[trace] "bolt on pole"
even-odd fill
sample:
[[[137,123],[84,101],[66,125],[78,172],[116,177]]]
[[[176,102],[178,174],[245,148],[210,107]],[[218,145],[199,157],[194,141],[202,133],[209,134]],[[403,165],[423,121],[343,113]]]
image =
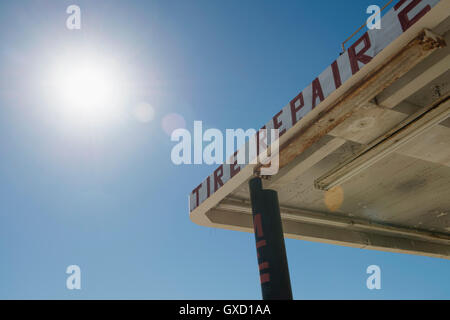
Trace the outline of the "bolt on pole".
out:
[[[292,300],[292,293],[286,252],[280,212],[277,192],[273,190],[263,190],[262,181],[260,177],[254,177],[249,182],[250,194],[252,206],[253,219],[260,277],[263,300]]]

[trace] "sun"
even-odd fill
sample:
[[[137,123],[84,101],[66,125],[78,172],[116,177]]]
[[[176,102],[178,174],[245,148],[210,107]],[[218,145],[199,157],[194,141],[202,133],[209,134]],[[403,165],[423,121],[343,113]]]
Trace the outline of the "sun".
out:
[[[61,98],[69,104],[81,109],[82,111],[94,114],[100,112],[101,109],[105,108],[114,92],[113,87],[115,86],[111,83],[111,79],[108,75],[106,70],[103,70],[95,65],[82,64],[78,65],[70,66],[60,74],[60,86],[59,91],[61,95]]]
[[[107,62],[109,59],[93,56],[82,56],[82,59],[79,55],[72,57],[64,57],[57,61],[50,69],[50,80],[51,96],[55,103],[59,115],[67,122],[81,124],[97,125],[109,123],[118,116],[120,104],[123,98],[124,81],[115,65]]]

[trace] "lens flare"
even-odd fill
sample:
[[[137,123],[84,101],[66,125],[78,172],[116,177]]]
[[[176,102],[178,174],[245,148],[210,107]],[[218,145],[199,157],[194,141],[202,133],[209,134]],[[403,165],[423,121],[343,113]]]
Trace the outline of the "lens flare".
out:
[[[325,192],[324,199],[324,201],[328,209],[333,212],[338,211],[341,206],[344,200],[344,192],[341,186],[336,186]]]
[[[185,128],[186,126],[186,122],[184,118],[184,117],[179,114],[175,113],[171,113],[163,117],[161,124],[163,130],[166,134],[170,136],[174,130],[181,128]]]
[[[147,123],[153,120],[155,115],[155,111],[153,107],[149,103],[141,102],[133,109],[133,114],[137,121],[144,123]]]

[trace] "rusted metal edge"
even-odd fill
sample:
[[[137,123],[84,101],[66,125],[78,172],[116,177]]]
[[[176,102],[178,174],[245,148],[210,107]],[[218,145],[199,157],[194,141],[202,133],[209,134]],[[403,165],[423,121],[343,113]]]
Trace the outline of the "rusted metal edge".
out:
[[[421,61],[438,49],[446,45],[444,40],[425,28],[423,31],[399,51],[388,59],[388,61],[378,67],[354,85],[343,95],[328,107],[311,119],[297,132],[295,136],[286,141],[280,148],[280,170],[309,147],[344,121],[362,108],[368,102],[415,66]],[[260,166],[262,165],[257,165],[256,172]]]

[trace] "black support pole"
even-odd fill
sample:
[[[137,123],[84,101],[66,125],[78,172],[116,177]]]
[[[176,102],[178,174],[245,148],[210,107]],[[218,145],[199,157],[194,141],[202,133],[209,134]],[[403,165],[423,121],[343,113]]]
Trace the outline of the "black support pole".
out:
[[[273,190],[263,190],[262,183],[260,176],[250,179],[249,183],[253,217],[253,221],[260,274],[262,294],[264,300],[292,300],[292,293],[288,266],[279,206],[277,192]]]

